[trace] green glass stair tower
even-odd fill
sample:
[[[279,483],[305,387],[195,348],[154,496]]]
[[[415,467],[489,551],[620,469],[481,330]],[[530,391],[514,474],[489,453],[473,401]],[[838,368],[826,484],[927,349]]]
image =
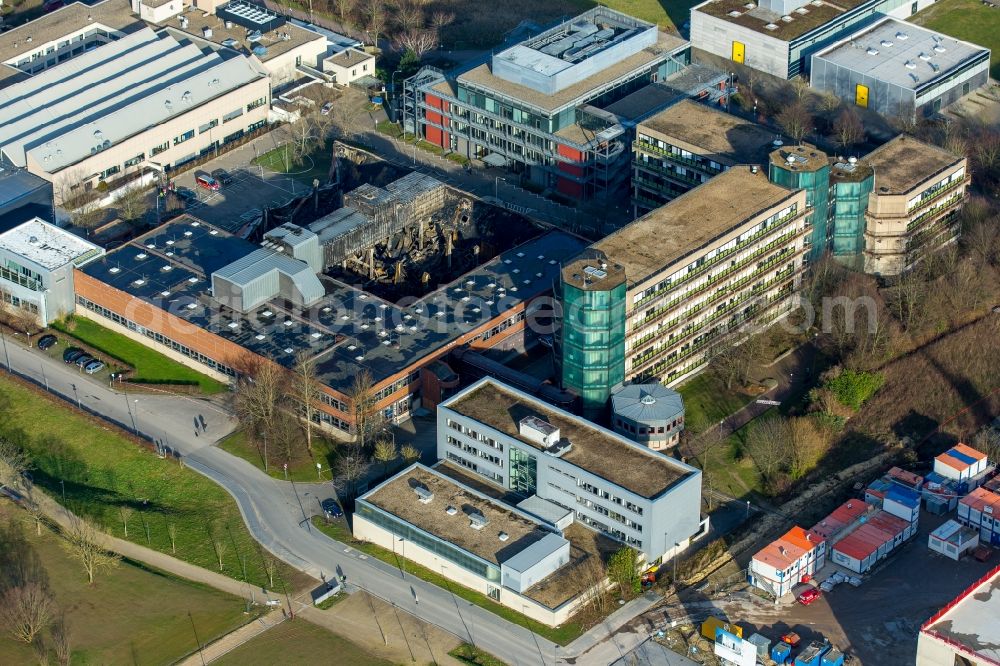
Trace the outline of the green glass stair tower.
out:
[[[852,158],[845,162],[838,162],[833,165],[831,171],[831,198],[829,216],[833,231],[831,251],[833,256],[837,261],[857,270],[863,270],[864,233],[866,227],[865,214],[874,184],[874,170],[868,165]]]
[[[808,257],[810,262],[818,260],[828,248],[832,231],[829,226],[828,213],[830,194],[830,167],[827,155],[822,151],[807,144],[795,146],[782,146],[771,153],[769,161],[769,179],[774,183],[792,189],[805,189],[807,205],[812,213],[809,220],[812,229],[809,237],[810,249]]]
[[[624,268],[616,264],[610,264],[602,253],[590,249],[562,267],[558,295],[561,304],[559,333],[556,337],[556,357],[562,386],[580,396],[585,416],[596,416],[605,411],[612,389],[624,382],[625,360],[625,342],[626,282]]]

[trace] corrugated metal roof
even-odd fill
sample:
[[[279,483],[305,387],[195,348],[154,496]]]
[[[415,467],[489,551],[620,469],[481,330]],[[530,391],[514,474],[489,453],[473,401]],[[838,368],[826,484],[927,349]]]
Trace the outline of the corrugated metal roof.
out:
[[[322,284],[307,264],[269,248],[261,248],[217,270],[212,276],[222,278],[242,288],[261,278],[265,277],[274,272],[282,273],[291,278],[302,295],[304,304],[310,304],[322,298],[326,294]],[[279,295],[274,293],[270,298]]]

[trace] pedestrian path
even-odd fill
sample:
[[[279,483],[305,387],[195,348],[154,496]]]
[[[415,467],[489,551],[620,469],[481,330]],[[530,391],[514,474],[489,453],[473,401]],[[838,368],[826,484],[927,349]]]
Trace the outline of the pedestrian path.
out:
[[[265,615],[229,633],[179,662],[179,666],[201,666],[212,662],[277,625],[286,619],[285,615],[279,610],[273,610]]]

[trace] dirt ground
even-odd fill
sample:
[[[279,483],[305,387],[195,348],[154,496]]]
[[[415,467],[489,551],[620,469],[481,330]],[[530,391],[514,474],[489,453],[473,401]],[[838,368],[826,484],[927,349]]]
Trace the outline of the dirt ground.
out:
[[[446,654],[461,642],[453,635],[435,626],[425,623],[385,602],[362,592],[356,592],[329,611],[320,611],[312,608],[301,611],[302,617],[358,644],[372,655],[397,663],[435,663],[445,666],[459,666],[460,662]]]

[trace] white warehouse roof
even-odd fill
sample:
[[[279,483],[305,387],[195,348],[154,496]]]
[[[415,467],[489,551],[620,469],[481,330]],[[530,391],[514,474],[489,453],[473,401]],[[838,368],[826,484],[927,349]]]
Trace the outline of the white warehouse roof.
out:
[[[136,134],[266,75],[243,56],[224,57],[218,52],[205,53],[193,44],[179,42],[165,32],[156,33],[146,28],[43,71],[26,80],[0,90],[0,116],[6,120],[0,127],[0,150],[16,166],[25,166],[29,153],[46,172],[55,172]]]
[[[0,234],[0,248],[34,263],[50,271],[55,270],[69,263],[80,265],[105,253],[101,248],[73,234],[40,219],[34,218]]]

